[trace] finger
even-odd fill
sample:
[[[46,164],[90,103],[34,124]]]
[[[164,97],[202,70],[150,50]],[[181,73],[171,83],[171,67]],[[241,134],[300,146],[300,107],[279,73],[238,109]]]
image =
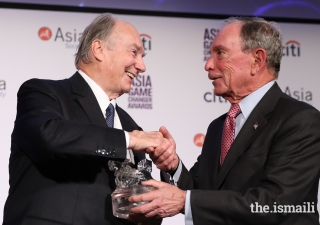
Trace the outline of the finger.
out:
[[[146,194],[142,194],[130,196],[128,200],[131,202],[148,202],[152,200],[153,199],[150,195],[149,193],[144,193]]]
[[[161,126],[159,130],[162,134],[164,138],[171,139],[173,139],[172,135],[171,135],[165,126]]]
[[[151,146],[152,147],[147,147],[146,150],[147,155],[148,154],[152,154],[155,150],[155,148]]]
[[[174,150],[176,148],[176,144],[172,136],[166,128],[167,127],[161,126],[159,130],[163,135],[164,138],[168,139],[170,143],[174,146]]]
[[[148,203],[146,204],[134,207],[130,209],[130,213],[143,214],[145,214],[151,212],[153,209],[153,207],[151,203]]]
[[[141,183],[142,185],[147,186],[151,186],[157,189],[160,189],[163,185],[167,184],[165,182],[153,180],[154,179],[149,179],[151,180],[143,181]]]
[[[175,170],[178,166],[179,162],[177,158],[178,157],[171,156],[170,157],[163,161],[158,160],[154,161],[155,166],[156,165],[158,169],[166,171],[171,171]]]
[[[161,161],[165,161],[166,160],[170,157],[173,157],[175,154],[174,147],[172,145],[168,145],[167,147],[166,145],[166,150],[161,152],[160,151],[158,152],[159,154],[157,159]]]
[[[178,158],[175,152],[175,150],[173,146],[171,144],[168,149],[165,151],[159,156],[157,157],[152,156],[154,155],[149,155],[153,162],[157,167],[157,168],[162,169],[164,165],[166,167],[168,166],[173,168],[171,169],[176,169],[172,167],[174,167],[178,165],[177,160]]]
[[[159,216],[157,212],[157,210],[153,210],[149,212],[144,214],[144,216],[148,218],[152,217]]]
[[[163,153],[167,151],[168,147],[169,149],[171,145],[170,142],[166,139],[164,139],[164,140],[160,145],[156,147],[152,153],[153,160],[154,159],[155,159],[162,155]]]

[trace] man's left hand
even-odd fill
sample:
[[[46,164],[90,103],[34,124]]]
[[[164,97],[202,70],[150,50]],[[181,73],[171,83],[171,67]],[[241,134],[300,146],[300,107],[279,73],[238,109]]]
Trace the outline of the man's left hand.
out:
[[[186,192],[180,189],[173,185],[164,182],[152,180],[142,182],[143,185],[154,186],[157,190],[149,192],[145,194],[138,195],[132,196],[129,199],[130,202],[150,202],[141,206],[133,207],[130,213],[143,214],[147,217],[152,217],[157,216],[162,218],[166,217],[170,217],[175,215],[183,211],[185,204]]]
[[[162,134],[165,139],[164,140],[160,145],[154,148],[155,147],[149,147],[145,150],[149,155],[150,158],[157,167],[159,169],[168,172],[176,170],[179,164],[179,159],[176,153],[176,144],[172,136],[166,128],[166,127],[162,126],[159,130]]]

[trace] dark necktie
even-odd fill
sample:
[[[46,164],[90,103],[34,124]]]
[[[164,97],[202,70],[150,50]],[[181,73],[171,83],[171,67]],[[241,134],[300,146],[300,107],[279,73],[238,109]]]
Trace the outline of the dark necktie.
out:
[[[227,115],[227,117],[225,121],[224,126],[222,138],[221,157],[220,165],[222,165],[229,150],[234,140],[235,128],[235,119],[241,112],[241,110],[238,104],[232,104],[232,105]]]
[[[113,127],[114,125],[114,107],[112,103],[111,102],[106,110],[106,122],[108,126],[109,127]]]

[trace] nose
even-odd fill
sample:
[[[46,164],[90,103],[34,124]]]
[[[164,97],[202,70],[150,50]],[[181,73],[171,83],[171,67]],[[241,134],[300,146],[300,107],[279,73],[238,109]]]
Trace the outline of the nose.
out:
[[[212,55],[207,61],[205,65],[205,69],[206,71],[213,70],[214,69],[214,65],[213,58]]]
[[[144,63],[143,59],[142,57],[138,59],[135,65],[135,68],[140,72],[138,73],[142,73],[146,71],[146,67]]]

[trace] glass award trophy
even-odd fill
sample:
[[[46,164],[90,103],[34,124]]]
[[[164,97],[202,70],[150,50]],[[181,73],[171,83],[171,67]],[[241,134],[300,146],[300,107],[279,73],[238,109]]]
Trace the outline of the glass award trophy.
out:
[[[144,159],[139,162],[136,169],[134,164],[127,159],[125,161],[121,162],[109,160],[108,166],[111,171],[115,171],[115,182],[117,186],[115,190],[112,194],[112,199],[113,215],[119,218],[125,219],[129,216],[131,208],[140,205],[148,203],[144,202],[133,203],[129,202],[128,198],[133,195],[136,195],[146,193],[155,190],[155,188],[150,186],[142,186],[141,181],[152,179],[151,175],[152,167],[152,163],[150,160]]]

